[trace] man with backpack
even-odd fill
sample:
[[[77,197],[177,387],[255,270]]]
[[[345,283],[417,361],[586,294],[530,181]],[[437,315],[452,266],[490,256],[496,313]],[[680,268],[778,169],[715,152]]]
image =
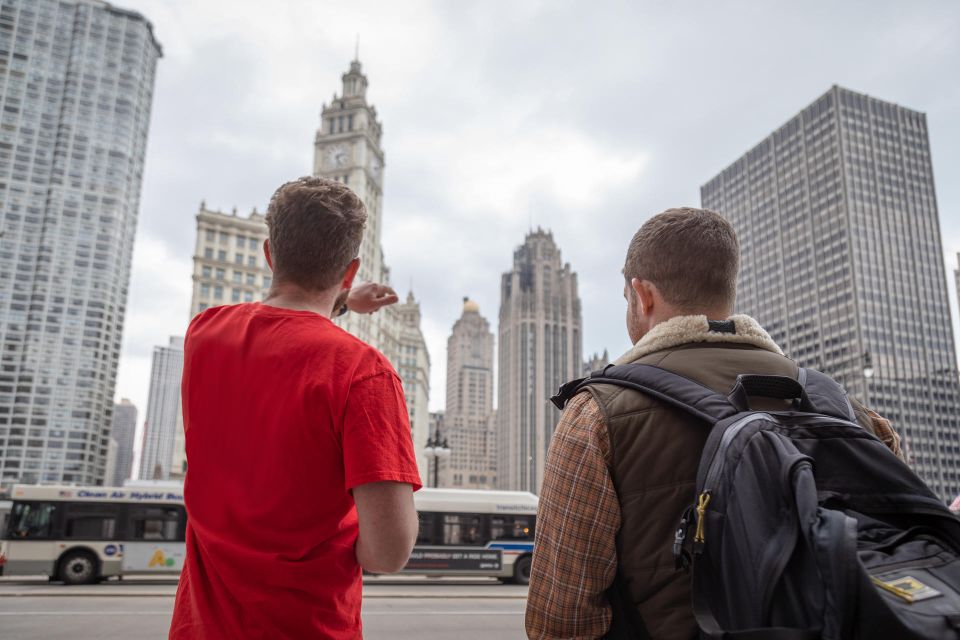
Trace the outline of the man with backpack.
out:
[[[958,523],[902,461],[899,438],[887,421],[848,398],[839,386],[821,373],[798,368],[752,317],[733,315],[740,250],[733,227],[714,211],[686,208],[668,210],[647,221],[630,242],[624,267],[627,328],[634,348],[602,371],[564,386],[554,402],[565,408],[552,439],[541,491],[525,627],[530,639],[649,638],[739,637],[725,632],[749,630],[743,637],[787,638],[849,637],[867,615],[903,605],[905,613],[875,615],[895,637],[924,637],[926,618],[918,617],[918,635],[898,632],[915,623],[903,621],[929,602],[935,608],[960,603],[948,583],[958,576],[955,552],[960,543]],[[939,579],[917,568],[923,544],[946,568]],[[949,637],[950,617],[944,617],[942,637]],[[895,573],[906,563],[913,575]]]

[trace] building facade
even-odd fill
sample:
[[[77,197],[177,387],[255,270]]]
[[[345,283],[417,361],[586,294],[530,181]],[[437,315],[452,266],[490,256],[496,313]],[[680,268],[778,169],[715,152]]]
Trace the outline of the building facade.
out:
[[[197,230],[194,256],[193,287],[190,311],[191,318],[209,307],[262,300],[272,281],[272,273],[266,262],[262,246],[268,234],[264,216],[255,209],[245,217],[238,215],[235,208],[230,214],[208,209],[204,201],[196,214]]]
[[[153,352],[147,410],[144,426],[142,450],[138,480],[169,480],[174,456],[174,450],[178,425],[182,425],[181,412],[180,387],[183,369],[183,337],[171,337],[168,346],[155,346]]]
[[[111,438],[117,442],[117,451],[114,467],[107,466],[107,475],[105,483],[114,486],[122,486],[124,481],[131,478],[133,469],[135,437],[138,413],[137,407],[128,399],[123,398],[120,403],[115,404],[114,409],[111,433]]]
[[[548,400],[563,382],[579,377],[583,366],[581,304],[578,296],[577,279],[569,264],[565,264],[550,232],[539,229],[528,234],[523,245],[514,252],[513,269],[502,276],[499,323],[498,416],[498,446],[497,483],[500,489],[538,492],[543,478],[546,454],[559,413]]]
[[[960,493],[960,392],[925,114],[835,86],[700,188],[703,206],[720,212],[732,222],[740,238],[742,261],[738,287],[737,310],[755,316],[790,357],[830,374],[861,400],[890,419],[905,438],[907,453],[915,469],[941,497]]]
[[[494,337],[488,321],[480,314],[479,305],[465,297],[461,317],[455,322],[447,343],[446,398],[444,417],[445,434],[450,451],[445,470],[447,474],[441,476],[448,487],[474,489],[496,489],[497,435],[493,417],[494,365]]]
[[[0,7],[0,218],[0,341],[4,345],[0,361],[0,486],[16,483],[75,483],[97,485],[104,483],[120,350],[156,66],[162,52],[148,21],[141,15],[95,0],[5,0]]]

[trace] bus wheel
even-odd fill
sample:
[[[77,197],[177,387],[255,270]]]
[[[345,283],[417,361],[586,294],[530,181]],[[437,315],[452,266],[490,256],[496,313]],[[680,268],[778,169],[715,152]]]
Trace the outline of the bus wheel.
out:
[[[60,560],[58,576],[66,585],[78,585],[91,584],[97,581],[99,577],[96,558],[88,551],[79,550],[67,552]]]
[[[530,580],[530,573],[532,560],[530,555],[519,558],[514,565],[514,570],[513,581],[515,584],[528,585]]]

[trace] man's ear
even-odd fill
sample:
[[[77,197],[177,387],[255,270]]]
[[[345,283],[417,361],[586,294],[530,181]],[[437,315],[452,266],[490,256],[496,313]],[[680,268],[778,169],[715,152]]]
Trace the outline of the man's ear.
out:
[[[359,269],[360,263],[360,258],[358,257],[352,260],[347,267],[341,285],[341,290],[349,291],[353,287],[353,282]]]
[[[658,296],[658,291],[655,285],[649,281],[631,278],[630,285],[637,297],[637,308],[640,314],[644,316],[652,315],[654,309],[656,300]]]
[[[272,258],[270,250],[269,239],[265,239],[263,243],[263,250],[265,257],[267,263],[272,272],[273,268]]]

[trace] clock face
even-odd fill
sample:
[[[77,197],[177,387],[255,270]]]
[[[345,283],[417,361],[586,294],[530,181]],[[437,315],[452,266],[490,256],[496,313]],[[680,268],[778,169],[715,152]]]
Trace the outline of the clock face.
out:
[[[335,145],[327,149],[326,153],[327,165],[334,168],[341,168],[347,166],[350,160],[350,153],[348,148],[344,145]]]

